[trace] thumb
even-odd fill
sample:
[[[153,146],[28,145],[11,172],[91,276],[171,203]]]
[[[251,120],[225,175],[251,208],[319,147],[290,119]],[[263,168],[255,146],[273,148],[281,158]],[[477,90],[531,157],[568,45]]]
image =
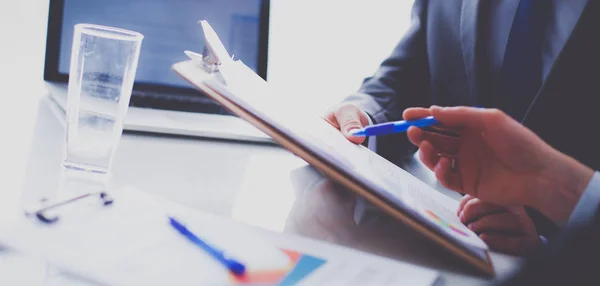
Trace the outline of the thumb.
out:
[[[446,107],[432,106],[430,109],[431,113],[437,121],[446,127],[453,128],[466,128],[471,129],[476,128],[480,128],[483,122],[485,122],[487,118],[486,113],[490,113],[490,110],[478,108],[462,106],[458,107]]]
[[[365,141],[365,137],[359,136],[359,137],[351,135],[353,130],[364,128],[363,127],[368,124],[368,119],[365,113],[358,108],[354,106],[347,106],[349,107],[340,108],[336,113],[336,117],[337,121],[340,125],[340,129],[344,136],[353,143],[360,144]]]

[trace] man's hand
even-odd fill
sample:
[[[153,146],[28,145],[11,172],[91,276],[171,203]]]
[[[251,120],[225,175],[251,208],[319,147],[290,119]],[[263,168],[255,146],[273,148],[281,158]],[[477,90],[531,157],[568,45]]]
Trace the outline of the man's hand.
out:
[[[542,242],[532,221],[527,214],[524,208],[520,206],[510,207],[501,206],[488,203],[482,201],[469,195],[465,195],[462,199],[457,213],[462,223],[478,235],[492,250],[520,256],[531,254],[542,246]]]
[[[324,119],[330,124],[341,131],[346,138],[350,141],[356,144],[361,144],[365,141],[365,137],[361,136],[353,136],[350,134],[352,130],[363,128],[369,124],[368,115],[363,111],[355,105],[346,103],[339,106],[335,108],[327,113]]]
[[[420,147],[420,157],[426,166],[435,172],[436,177],[442,185],[465,194],[470,194],[484,201],[502,205],[526,205],[536,208],[558,224],[565,222],[568,218],[593,174],[592,170],[549,146],[535,134],[499,110],[462,107],[443,108],[434,106],[429,109],[413,108],[404,111],[404,119],[409,120],[432,115],[446,128],[451,129],[460,135],[459,139],[450,139],[413,127],[408,130],[408,137],[414,144]]]

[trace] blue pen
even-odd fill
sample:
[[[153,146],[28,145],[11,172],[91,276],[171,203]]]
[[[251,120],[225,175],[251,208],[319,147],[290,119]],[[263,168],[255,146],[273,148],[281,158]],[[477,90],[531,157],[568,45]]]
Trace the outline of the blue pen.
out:
[[[224,252],[210,245],[198,237],[193,233],[187,229],[184,225],[173,218],[169,216],[170,223],[176,230],[190,241],[208,253],[220,262],[232,272],[236,275],[243,275],[245,272],[245,266],[241,263],[233,259],[226,256]]]
[[[434,116],[429,116],[421,119],[409,121],[400,121],[378,124],[365,127],[361,129],[357,130],[352,133],[353,136],[373,136],[389,134],[402,132],[406,132],[411,126],[422,127],[427,127],[433,125],[439,124],[439,122],[432,117]]]

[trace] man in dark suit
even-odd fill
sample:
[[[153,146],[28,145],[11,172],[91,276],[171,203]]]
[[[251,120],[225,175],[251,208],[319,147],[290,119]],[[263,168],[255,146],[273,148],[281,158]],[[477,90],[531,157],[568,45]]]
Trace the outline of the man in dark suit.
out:
[[[357,93],[352,95],[327,115],[326,120],[341,130],[348,139],[356,143],[363,143],[364,138],[352,137],[348,131],[369,124],[400,120],[403,111],[408,107],[437,105],[452,106],[458,105],[492,107],[499,108],[530,129],[555,148],[593,168],[600,169],[600,152],[595,152],[600,143],[600,136],[584,131],[595,129],[595,111],[600,102],[598,82],[600,78],[600,35],[596,30],[600,25],[600,2],[585,0],[449,0],[415,0],[411,27],[392,53],[372,77],[366,79]],[[394,163],[401,165],[415,150],[403,134],[369,138],[364,143]],[[553,234],[557,229],[534,211],[529,211],[536,219],[537,227],[545,234]],[[471,220],[477,220],[492,213],[495,206],[482,207],[490,211],[474,216]],[[505,210],[520,220],[521,210]],[[520,226],[520,232],[528,226]]]
[[[408,139],[420,149],[422,162],[434,172],[437,179],[446,187],[494,203],[505,205],[517,204],[531,206],[564,227],[563,236],[550,244],[546,249],[531,257],[520,273],[502,284],[513,285],[600,285],[600,273],[597,268],[600,250],[600,173],[549,146],[535,134],[499,110],[462,107],[441,108],[433,107],[428,109],[412,108],[404,111],[404,118],[411,119],[432,115],[445,126],[453,129],[460,134],[460,139],[449,138],[433,134],[425,137],[426,132],[414,127],[408,130]],[[457,146],[452,154],[438,155],[443,150],[448,150],[447,146]]]

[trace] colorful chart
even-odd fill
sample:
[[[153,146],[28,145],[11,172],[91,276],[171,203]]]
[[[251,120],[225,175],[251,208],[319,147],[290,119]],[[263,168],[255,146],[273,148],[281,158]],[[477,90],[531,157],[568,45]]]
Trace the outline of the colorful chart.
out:
[[[239,285],[250,284],[291,285],[295,285],[323,265],[327,261],[316,257],[289,250],[283,249],[282,250],[290,259],[290,264],[287,268],[281,269],[265,270],[248,272],[243,276],[230,275],[233,282]]]
[[[451,223],[450,223],[443,219],[439,217],[434,213],[432,211],[426,210],[425,211],[426,213],[433,218],[433,220],[437,222],[440,225],[444,227],[448,228],[457,233],[463,236],[468,237],[468,234],[460,229],[455,225]]]

